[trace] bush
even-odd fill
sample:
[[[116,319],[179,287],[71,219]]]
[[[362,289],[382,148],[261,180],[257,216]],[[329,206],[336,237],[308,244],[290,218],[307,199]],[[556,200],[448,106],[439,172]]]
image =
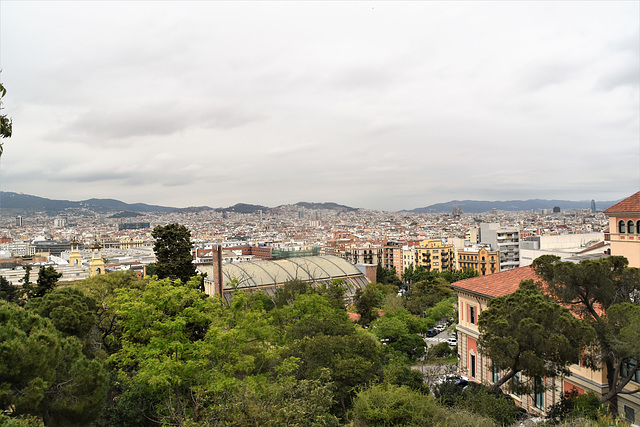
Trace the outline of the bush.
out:
[[[359,392],[350,413],[354,427],[385,426],[427,426],[486,427],[494,425],[491,421],[480,416],[471,416],[463,411],[455,411],[439,406],[432,397],[412,390],[404,386],[386,385],[377,385]]]
[[[580,417],[593,420],[597,420],[600,413],[606,412],[606,410],[602,405],[596,393],[590,392],[580,395],[575,388],[570,391],[565,392],[561,401],[551,406],[548,415],[548,419],[554,423],[558,423],[565,420],[569,420]]]
[[[429,348],[427,352],[427,359],[438,358],[445,358],[457,355],[457,348],[453,348],[453,349],[449,346],[447,342],[441,342],[436,345]]]
[[[479,386],[471,387],[467,386],[464,390],[457,398],[456,406],[469,410],[472,412],[492,419],[500,425],[506,426],[512,424],[516,419],[520,412],[513,399],[501,392],[485,386]]]

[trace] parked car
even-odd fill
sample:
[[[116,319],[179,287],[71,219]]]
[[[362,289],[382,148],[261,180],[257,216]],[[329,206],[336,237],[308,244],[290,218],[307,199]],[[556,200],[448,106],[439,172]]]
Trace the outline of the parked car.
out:
[[[436,327],[433,328],[439,333],[445,330],[446,329],[446,325],[442,324],[434,326]]]
[[[454,335],[447,340],[448,345],[452,347],[453,347],[457,346],[458,342],[456,337]]]
[[[439,333],[434,329],[429,329],[426,334],[427,337],[433,337],[437,335]]]
[[[457,374],[447,374],[443,375],[438,379],[437,384],[443,384],[441,383],[452,381],[450,382],[455,382],[456,384],[467,385],[468,381],[468,377]]]

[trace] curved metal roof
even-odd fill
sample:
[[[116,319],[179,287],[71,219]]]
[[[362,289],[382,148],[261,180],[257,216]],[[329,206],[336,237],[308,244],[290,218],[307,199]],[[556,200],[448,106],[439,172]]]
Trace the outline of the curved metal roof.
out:
[[[344,259],[331,255],[301,257],[271,261],[248,261],[222,264],[223,276],[223,289],[234,289],[232,281],[237,279],[236,288],[249,288],[281,285],[289,280],[297,279],[309,282],[317,282],[343,278],[355,278],[364,276],[357,268]]]

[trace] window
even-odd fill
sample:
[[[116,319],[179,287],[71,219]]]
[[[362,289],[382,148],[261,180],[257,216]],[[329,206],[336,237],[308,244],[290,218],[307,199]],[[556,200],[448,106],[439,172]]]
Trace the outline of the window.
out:
[[[521,374],[520,372],[517,372],[511,380],[511,387],[515,390],[511,392],[514,396],[519,397],[520,395],[518,391],[517,390],[520,384]]]
[[[635,233],[635,229],[634,222],[630,220],[629,220],[627,225],[628,231],[629,234],[633,234]]]
[[[624,404],[624,409],[625,421],[632,424],[635,423],[635,413],[634,409],[625,405]]]
[[[539,409],[544,410],[544,394],[545,388],[543,379],[537,376],[534,380],[534,401],[535,407]]]
[[[640,234],[640,220],[638,220],[636,224],[636,233]]]
[[[471,364],[470,369],[471,367],[471,376],[475,378],[476,374],[476,356],[472,354],[470,356]]]
[[[474,306],[470,306],[469,309],[469,320],[471,324],[475,324],[476,323],[475,314],[475,308]]]
[[[492,362],[492,381],[493,383],[497,383],[500,379],[500,371],[498,367],[494,364]]]
[[[629,358],[626,363],[625,362],[622,366],[621,373],[622,376],[626,377],[630,371],[631,370],[635,368],[637,361],[634,359]],[[635,372],[636,373],[632,376],[631,381],[636,381],[634,382],[640,383],[640,369]]]
[[[624,220],[620,220],[618,223],[618,230],[619,234],[623,234],[626,232],[625,227],[625,222]]]

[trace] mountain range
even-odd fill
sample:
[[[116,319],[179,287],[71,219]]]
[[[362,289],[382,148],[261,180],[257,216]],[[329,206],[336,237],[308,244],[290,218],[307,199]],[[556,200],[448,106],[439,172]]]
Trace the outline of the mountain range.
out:
[[[456,206],[466,213],[477,213],[488,212],[494,209],[505,211],[528,211],[532,210],[537,211],[543,209],[552,209],[557,206],[562,210],[570,210],[587,209],[591,207],[591,200],[579,201],[557,200],[530,199],[528,200],[494,201],[462,200],[463,201],[455,200],[444,203],[439,203],[424,207],[411,210],[405,210],[405,212],[422,213],[451,213]],[[618,202],[619,201],[596,201],[596,210],[601,211]]]
[[[43,213],[47,215],[57,215],[65,213],[83,214],[87,215],[120,213],[121,217],[147,213],[190,212],[195,212],[215,209],[207,206],[196,206],[184,208],[179,208],[139,203],[130,204],[112,199],[100,199],[94,198],[81,201],[56,200],[13,192],[0,192],[0,214],[4,216],[21,215],[29,215],[37,213]],[[562,210],[586,209],[590,207],[590,201],[549,200],[538,199],[527,200],[497,201],[455,200],[444,203],[440,203],[401,212],[424,213],[451,213],[456,206],[466,213],[479,213],[486,212],[496,209],[504,211],[525,211],[545,209],[551,209],[557,206]],[[308,202],[300,202],[293,205],[281,205],[274,208],[260,205],[241,203],[226,208],[214,208],[219,212],[233,212],[245,214],[261,211],[266,213],[289,206],[314,210],[328,209],[342,211],[355,211],[359,209],[331,202],[320,203]],[[618,201],[596,201],[597,210],[604,210]]]

